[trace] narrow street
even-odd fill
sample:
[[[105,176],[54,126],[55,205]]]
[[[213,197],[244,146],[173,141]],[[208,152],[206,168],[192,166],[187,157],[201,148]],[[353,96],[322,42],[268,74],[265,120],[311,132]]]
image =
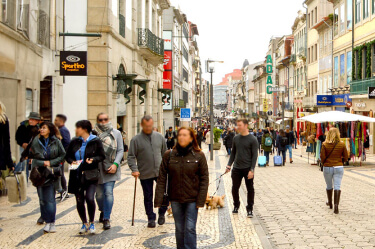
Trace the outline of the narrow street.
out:
[[[255,184],[256,198],[254,219],[246,218],[245,205],[241,205],[239,215],[232,215],[231,179],[229,174],[209,186],[209,193],[213,195],[220,181],[217,195],[225,195],[225,208],[213,210],[199,209],[198,228],[198,248],[368,248],[375,248],[375,168],[368,166],[357,168],[350,167],[346,169],[342,187],[343,192],[339,215],[335,215],[325,205],[324,179],[317,166],[312,166],[307,163],[307,155],[300,156],[300,149],[292,151],[295,153],[293,164],[287,163],[286,167],[274,167],[256,168]],[[112,229],[105,231],[101,229],[101,224],[97,224],[97,235],[78,236],[80,222],[76,210],[74,196],[57,205],[57,233],[43,235],[42,227],[35,224],[40,214],[36,189],[29,184],[27,201],[20,205],[10,205],[5,197],[0,198],[2,210],[0,220],[0,248],[66,248],[67,243],[71,248],[175,248],[174,225],[173,217],[168,217],[165,225],[153,229],[147,228],[147,219],[144,211],[141,187],[139,181],[137,188],[135,227],[131,226],[132,205],[134,186],[134,180],[126,166],[123,166],[122,180],[117,183],[114,190],[115,202],[112,217]],[[214,154],[214,161],[209,162],[210,176],[211,182],[223,173],[228,159],[223,148]],[[245,185],[241,194],[241,203],[245,202]],[[371,157],[367,159],[370,163],[375,159]],[[205,144],[204,151],[209,155]],[[96,212],[97,221],[100,213]]]

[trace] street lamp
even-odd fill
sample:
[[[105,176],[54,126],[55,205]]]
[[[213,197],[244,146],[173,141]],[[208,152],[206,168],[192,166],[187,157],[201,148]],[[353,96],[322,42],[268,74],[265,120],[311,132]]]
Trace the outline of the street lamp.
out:
[[[211,74],[210,96],[210,139],[211,149],[210,156],[210,160],[213,160],[213,145],[214,131],[213,133],[214,125],[213,104],[213,74],[215,70],[215,63],[225,63],[222,61],[217,61],[208,59],[206,62],[206,72]]]

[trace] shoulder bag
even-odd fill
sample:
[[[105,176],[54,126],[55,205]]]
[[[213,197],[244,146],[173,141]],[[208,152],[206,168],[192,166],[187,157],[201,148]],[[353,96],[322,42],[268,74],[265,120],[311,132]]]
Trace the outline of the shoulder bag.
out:
[[[320,163],[320,171],[323,171],[324,164],[329,157],[332,153],[338,143],[336,143],[333,148],[327,156],[324,161]]]

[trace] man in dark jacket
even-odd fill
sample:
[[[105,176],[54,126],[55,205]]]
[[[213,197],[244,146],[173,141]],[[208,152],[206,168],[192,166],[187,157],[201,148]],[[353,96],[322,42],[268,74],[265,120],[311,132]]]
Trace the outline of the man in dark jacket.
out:
[[[174,131],[173,133],[172,127],[169,127],[169,130],[167,131],[165,135],[165,139],[167,139],[167,149],[172,149],[174,147],[176,135]]]
[[[66,152],[71,141],[70,133],[68,129],[65,126],[66,120],[67,122],[67,118],[65,115],[61,114],[57,114],[54,123],[58,128],[61,136],[62,137],[61,142]],[[64,191],[59,194],[61,194],[60,199],[62,202],[66,197],[70,198],[69,197],[67,190],[67,184],[66,179],[64,173],[64,166],[62,170],[61,182],[61,186],[63,190]]]
[[[227,149],[228,156],[232,155],[231,154],[231,150],[233,145],[233,139],[235,135],[234,132],[233,133],[229,127],[226,137],[225,135],[225,145]]]
[[[259,154],[260,152],[261,154],[261,145],[263,134],[263,133],[262,129],[259,129],[256,135],[258,143]]]
[[[203,133],[202,128],[198,128],[197,135],[197,141],[200,148],[201,148],[201,144],[203,140]]]
[[[273,142],[272,149],[272,154],[276,153],[275,152],[276,142],[277,134],[273,127],[270,127],[270,134],[272,138]]]
[[[16,139],[17,143],[20,147],[20,156],[22,153],[27,147],[33,138],[38,135],[39,131],[39,127],[38,125],[40,121],[40,117],[39,113],[35,112],[30,112],[28,119],[20,123],[20,125],[17,130],[16,133]],[[29,168],[28,166],[29,162],[27,159],[25,163],[25,161],[21,162],[18,163],[16,167],[16,171],[22,171],[26,169],[26,175],[28,180],[29,174]]]

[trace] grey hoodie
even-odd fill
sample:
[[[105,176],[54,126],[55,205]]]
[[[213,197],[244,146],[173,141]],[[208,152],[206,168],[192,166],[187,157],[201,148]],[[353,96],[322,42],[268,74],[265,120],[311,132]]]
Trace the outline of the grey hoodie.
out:
[[[127,161],[130,168],[133,172],[140,172],[140,178],[141,180],[153,178],[158,177],[159,173],[159,169],[162,161],[162,157],[166,149],[166,145],[165,138],[160,133],[156,132],[151,132],[153,133],[149,136],[142,132],[135,136],[131,139],[129,148]]]

